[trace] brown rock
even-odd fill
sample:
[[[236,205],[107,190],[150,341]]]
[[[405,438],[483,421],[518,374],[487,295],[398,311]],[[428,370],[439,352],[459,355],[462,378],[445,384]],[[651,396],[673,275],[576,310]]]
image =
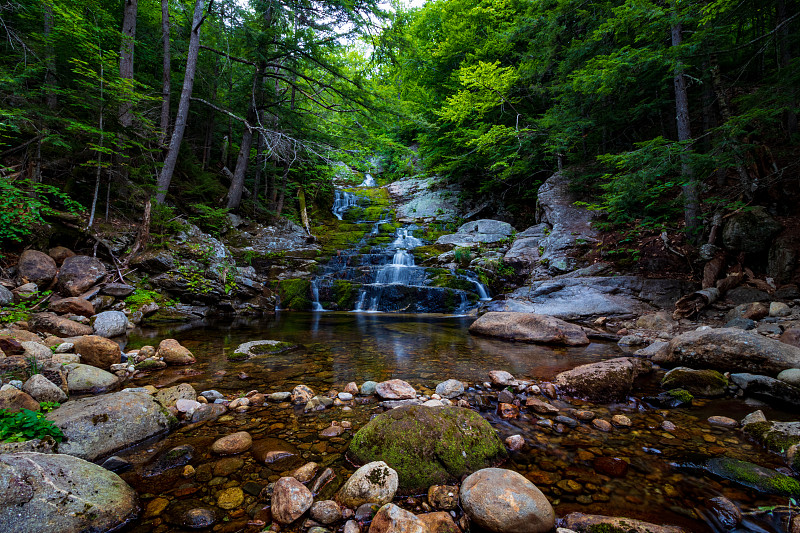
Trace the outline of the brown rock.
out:
[[[449,513],[442,511],[438,512],[427,513],[421,514],[416,516],[426,527],[429,533],[461,533],[460,529],[455,523]]]
[[[708,418],[709,424],[719,426],[730,428],[735,428],[739,425],[737,421],[729,417],[721,416],[712,416]]]
[[[387,503],[378,510],[369,528],[369,533],[429,533],[425,523],[412,513],[401,508],[391,503]]]
[[[725,530],[733,530],[742,522],[742,513],[738,506],[728,499],[723,496],[712,498],[708,501],[709,509]]]
[[[630,427],[632,424],[630,418],[625,415],[617,414],[612,417],[611,421],[615,426],[622,427]]]
[[[800,328],[787,328],[783,333],[778,339],[781,342],[800,348]]]
[[[590,531],[594,529],[600,530],[602,525],[606,525],[609,529],[616,529],[630,533],[688,533],[683,529],[676,526],[662,526],[627,518],[623,518],[609,517],[597,515],[587,515],[580,513],[571,513],[562,519],[562,527],[579,531]]]
[[[524,447],[525,442],[524,438],[520,435],[513,435],[506,438],[504,442],[508,448],[512,451],[518,451]]]
[[[21,355],[25,352],[25,349],[20,342],[16,339],[9,336],[4,335],[0,335],[0,349],[6,356]]]
[[[49,333],[61,337],[74,337],[93,334],[93,330],[91,326],[76,322],[49,312],[36,313],[32,316],[28,323],[31,330],[43,333]]]
[[[558,413],[558,409],[554,406],[535,397],[528,397],[525,406],[537,413],[542,414],[549,414]]]
[[[302,516],[313,505],[313,496],[309,490],[301,483],[292,477],[282,477],[275,484],[272,497],[272,514],[274,519],[282,524],[290,524]]]
[[[77,297],[69,297],[54,301],[51,301],[47,308],[54,313],[63,314],[71,314],[88,317],[94,316],[95,312],[93,305],[87,300]]]
[[[498,406],[497,411],[500,416],[505,419],[510,419],[519,417],[519,409],[515,406],[511,404],[505,403],[499,403]]]
[[[477,319],[469,328],[470,333],[484,335],[518,341],[548,344],[555,344],[571,346],[589,345],[589,340],[581,327],[550,316],[531,313],[501,312],[488,312]]]
[[[156,355],[169,365],[186,365],[195,363],[196,361],[191,352],[174,339],[164,339],[159,344]]]
[[[302,483],[307,483],[313,479],[316,473],[319,468],[319,464],[315,462],[309,462],[304,465],[293,472],[290,476],[296,479]]]
[[[355,396],[359,394],[359,389],[358,385],[354,382],[349,382],[345,387],[343,392],[351,394]]]
[[[624,477],[628,470],[628,463],[621,459],[613,457],[596,457],[593,461],[593,466],[596,471],[601,474],[617,478]]]
[[[310,509],[310,514],[311,518],[319,523],[326,525],[334,523],[342,518],[342,510],[338,503],[332,500],[324,500],[313,503]]]
[[[0,391],[0,410],[5,409],[12,413],[20,412],[23,409],[28,409],[32,411],[39,411],[39,403],[26,393],[15,388],[11,388],[4,391]]]
[[[296,405],[305,405],[314,395],[313,390],[308,387],[304,385],[298,385],[291,391],[291,402]]]
[[[244,452],[251,448],[253,443],[251,435],[245,431],[241,431],[226,436],[219,439],[214,442],[211,447],[211,452],[221,455],[232,455]]]
[[[395,379],[390,380],[379,383],[376,387],[376,394],[383,399],[390,400],[412,399],[416,397],[416,390],[409,384],[403,380]]]
[[[604,432],[610,432],[613,430],[613,426],[607,421],[602,419],[594,419],[591,424],[597,429]]]
[[[92,257],[76,255],[65,259],[60,269],[56,288],[59,293],[65,296],[79,296],[101,280],[106,274],[106,270],[103,264],[97,259]]]
[[[432,485],[428,491],[428,501],[432,507],[442,510],[447,511],[455,509],[458,503],[458,495],[459,487],[447,485]]]
[[[48,255],[54,260],[57,265],[61,265],[67,258],[72,257],[76,255],[74,252],[67,248],[62,246],[57,246],[48,250]]]
[[[56,275],[58,270],[55,261],[48,255],[35,250],[25,250],[21,255],[17,265],[18,275],[22,283],[33,283],[40,287],[47,286],[53,280]]]
[[[121,359],[121,351],[117,343],[106,338],[95,335],[85,335],[74,340],[74,347],[75,353],[81,354],[81,363],[90,365],[107,370],[111,365],[120,363]]]
[[[624,400],[632,389],[634,381],[637,377],[650,371],[651,365],[648,361],[637,358],[623,357],[582,365],[557,375],[555,381],[558,387],[569,394],[597,402],[610,402]]]
[[[226,457],[220,459],[214,463],[212,472],[214,476],[227,477],[240,470],[244,465],[244,460],[238,457]]]

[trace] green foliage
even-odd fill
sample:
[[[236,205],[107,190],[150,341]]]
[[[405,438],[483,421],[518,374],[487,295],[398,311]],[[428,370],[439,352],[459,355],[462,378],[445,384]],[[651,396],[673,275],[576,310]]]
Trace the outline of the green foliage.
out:
[[[205,232],[210,234],[218,238],[230,227],[228,216],[229,210],[226,208],[215,208],[199,203],[195,203],[189,207],[197,214],[190,214],[188,217],[189,221],[195,224]]]
[[[54,186],[41,183],[17,182],[0,177],[0,243],[19,242],[31,235],[36,226],[45,223],[44,217],[54,212],[58,206],[71,213],[79,213],[84,209],[66,194]]]
[[[45,412],[43,413],[48,413],[60,407],[60,403],[56,402],[52,402],[44,401],[45,402],[40,402],[40,411]]]
[[[0,441],[7,442],[20,442],[33,439],[40,439],[48,436],[59,442],[64,438],[62,431],[50,421],[46,419],[45,413],[32,411],[27,409],[23,409],[16,413],[11,413],[4,409],[0,410]]]

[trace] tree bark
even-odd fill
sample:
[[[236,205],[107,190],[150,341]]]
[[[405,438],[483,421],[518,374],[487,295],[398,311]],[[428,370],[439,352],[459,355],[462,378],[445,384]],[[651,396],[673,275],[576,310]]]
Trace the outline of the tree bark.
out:
[[[779,58],[779,64],[782,69],[788,68],[790,64],[792,57],[790,45],[790,24],[786,22],[788,16],[787,11],[786,0],[777,0],[777,11],[776,24],[781,25],[778,36]],[[790,136],[798,131],[798,123],[797,114],[791,109],[785,112],[787,131]],[[793,97],[791,102],[791,108],[794,108],[795,100]]]
[[[160,143],[162,147],[166,147],[170,123],[171,72],[170,31],[169,8],[169,0],[161,0],[161,19],[163,54],[162,83],[162,101],[160,121]]]
[[[246,119],[247,123],[244,127],[240,149],[231,185],[228,192],[228,196],[227,209],[238,209],[241,202],[242,192],[248,166],[253,137],[253,131],[249,125],[256,123],[258,112],[258,107],[262,99],[261,94],[262,79],[265,66],[262,62],[254,75],[251,96],[251,100]]]
[[[685,182],[682,188],[684,199],[684,217],[687,235],[690,241],[696,243],[699,238],[699,217],[700,213],[698,185],[689,161],[688,146],[684,146],[681,156],[681,169],[683,178]],[[691,132],[687,86],[682,62],[678,58],[674,70],[674,79],[676,114],[678,140],[683,142],[692,140]],[[679,47],[682,43],[682,25],[680,21],[676,1],[673,0],[673,21],[671,31],[672,47]]]
[[[137,18],[138,0],[125,0],[124,5],[122,28],[122,36],[120,52],[120,60],[119,67],[121,80],[127,80],[127,90],[133,92],[134,68],[134,55],[136,28]],[[133,122],[132,103],[132,99],[126,97],[121,104],[119,112],[121,125],[126,128],[131,126]]]
[[[163,203],[165,199],[174,171],[186,126],[198,59],[200,39],[200,27],[204,19],[203,14],[204,0],[196,0],[190,36],[184,80],[177,114],[168,150],[161,173],[158,178],[156,199],[157,203]]]

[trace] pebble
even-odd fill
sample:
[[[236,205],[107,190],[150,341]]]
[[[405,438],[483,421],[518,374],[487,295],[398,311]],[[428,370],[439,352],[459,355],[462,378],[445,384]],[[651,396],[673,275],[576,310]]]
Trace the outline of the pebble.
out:
[[[241,453],[247,450],[251,447],[253,442],[250,434],[244,431],[241,431],[221,438],[214,442],[211,447],[211,452],[222,455],[231,455]]]
[[[343,401],[349,401],[353,400],[353,394],[348,392],[341,392],[339,393],[338,394],[338,399],[342,400]]]
[[[518,435],[514,435],[507,437],[504,441],[509,450],[513,451],[517,451],[523,448],[525,441],[522,436],[517,434]]]
[[[237,487],[232,487],[222,490],[217,496],[217,506],[223,509],[227,509],[228,510],[238,508],[244,501],[244,494],[241,488]]]
[[[630,418],[625,415],[617,414],[612,417],[611,421],[615,426],[624,427],[630,427],[632,424]]]
[[[729,428],[733,428],[738,427],[738,422],[731,418],[723,416],[712,416],[708,418],[708,422],[712,425],[720,426]]]
[[[660,427],[664,430],[670,432],[674,431],[678,428],[677,427],[673,422],[665,420],[661,423]]]
[[[597,429],[601,431],[608,432],[612,431],[613,427],[608,421],[601,419],[594,419],[591,424]]]

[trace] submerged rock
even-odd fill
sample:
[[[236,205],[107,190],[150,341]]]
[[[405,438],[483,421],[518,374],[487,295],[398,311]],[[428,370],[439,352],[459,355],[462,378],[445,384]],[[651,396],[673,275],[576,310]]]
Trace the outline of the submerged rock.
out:
[[[800,497],[800,481],[770,469],[751,463],[727,457],[711,458],[703,464],[703,468],[713,474],[752,489],[762,492],[796,499]]]
[[[623,357],[579,366],[571,370],[557,374],[555,384],[566,393],[598,402],[607,402],[624,400],[633,388],[634,380],[640,375],[649,372],[651,368],[651,363],[637,358]]]
[[[796,409],[800,408],[800,389],[790,385],[780,380],[766,376],[746,373],[731,374],[731,381],[737,385],[746,396],[757,398],[770,404]]]
[[[18,533],[79,533],[89,531],[108,531],[115,530],[136,516],[138,509],[138,500],[135,492],[117,475],[99,466],[73,456],[24,452],[0,455],[0,530]]]
[[[633,519],[612,517],[597,515],[590,515],[576,512],[568,514],[562,521],[562,526],[580,533],[607,531],[613,533],[618,531],[628,533],[688,533],[683,528],[676,526],[662,526]]]
[[[244,343],[240,345],[227,357],[232,360],[243,360],[258,356],[275,354],[283,352],[296,347],[296,345],[276,340],[258,340]]]
[[[678,367],[669,371],[664,377],[661,382],[662,389],[670,390],[680,388],[687,390],[694,396],[707,397],[714,397],[723,396],[726,392],[728,381],[722,374],[714,370],[695,370],[684,367]]]
[[[571,346],[589,345],[589,340],[581,327],[563,321],[554,317],[532,313],[496,312],[489,312],[477,319],[469,328],[470,333],[484,335],[517,341],[550,344],[559,344]]]
[[[478,414],[468,409],[449,407],[404,406],[378,415],[354,435],[349,447],[349,452],[354,459],[362,463],[381,460],[397,471],[402,490],[425,490],[432,485],[446,484],[474,471],[495,464],[507,456],[505,446],[489,423]]]

